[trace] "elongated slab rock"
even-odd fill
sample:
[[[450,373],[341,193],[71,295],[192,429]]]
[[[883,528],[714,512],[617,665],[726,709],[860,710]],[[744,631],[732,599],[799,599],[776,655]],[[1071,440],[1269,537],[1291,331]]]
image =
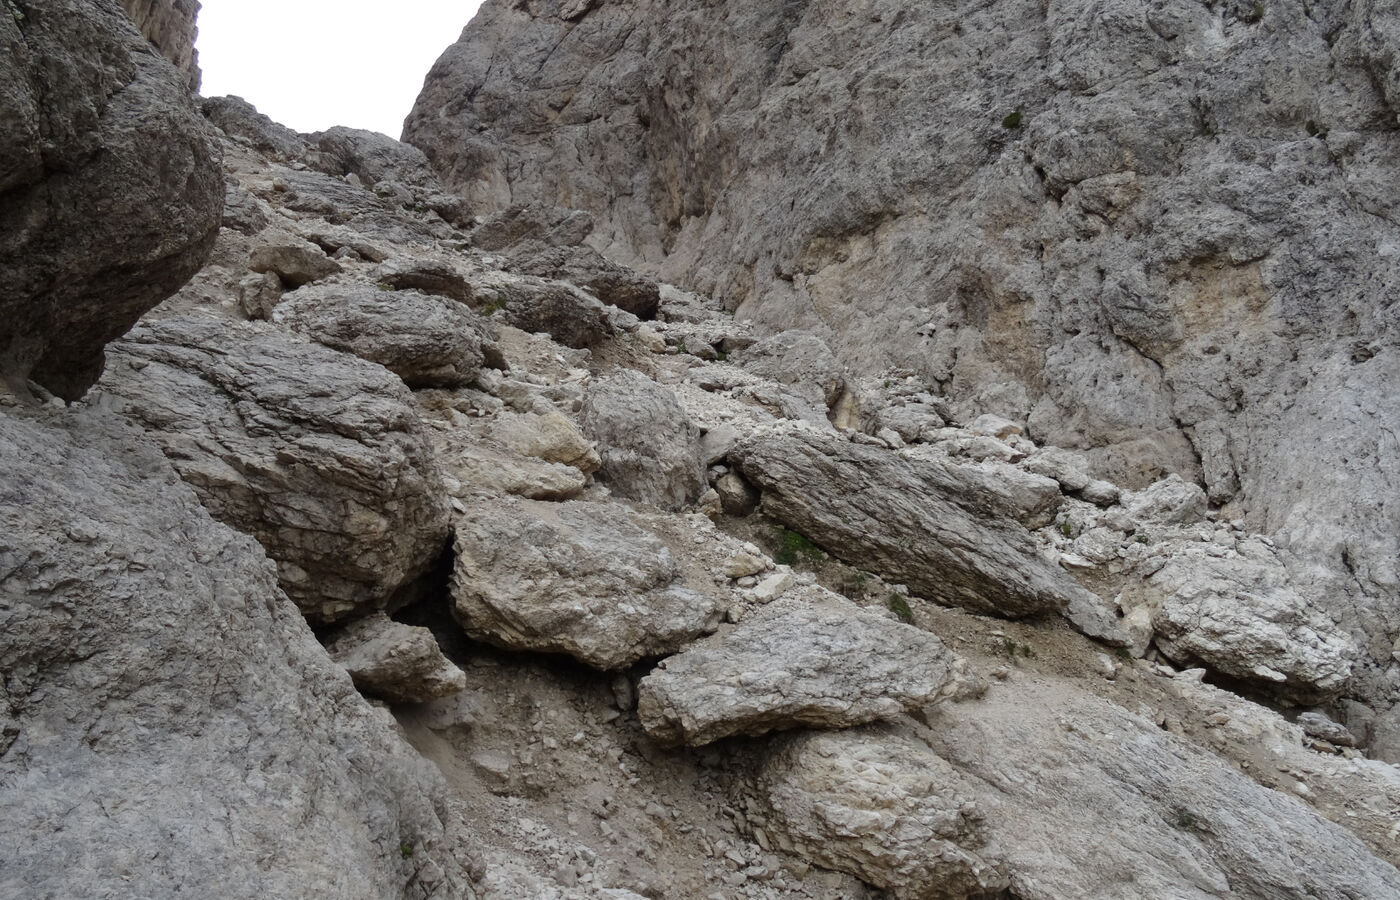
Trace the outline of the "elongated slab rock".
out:
[[[374,613],[348,625],[331,636],[325,647],[331,658],[345,669],[361,692],[394,703],[421,703],[462,690],[466,684],[465,673],[444,656],[430,629],[395,622],[382,613]]]
[[[257,538],[277,564],[281,585],[309,618],[329,623],[361,608],[381,605],[398,586],[424,572],[446,544],[449,512],[440,473],[405,385],[385,368],[316,344],[302,343],[265,326],[233,329],[218,320],[190,317],[141,326],[111,348],[113,365],[100,387],[121,403],[127,416],[154,435],[175,466],[216,518]]]
[[[1004,499],[980,489],[979,480],[935,459],[909,459],[886,451],[810,433],[760,436],[740,444],[729,456],[746,478],[762,490],[764,511],[847,562],[910,586],[917,594],[1010,618],[1061,609],[1084,591],[1072,578],[1040,556],[1031,533],[1011,518]]]
[[[674,652],[697,637],[714,630],[723,611],[718,600],[684,586],[678,563],[660,540],[640,526],[626,508],[615,504],[575,501],[555,504],[501,497],[477,501],[457,520],[452,593],[456,617],[470,637],[510,649],[566,654],[597,669],[620,669],[646,658]]]
[[[734,735],[757,735],[795,727],[840,728],[889,717],[942,700],[953,684],[953,655],[936,636],[841,601],[814,606],[782,601],[760,611],[729,632],[715,636],[663,661],[640,683],[638,711],[643,726],[652,737],[664,743],[696,746]]]

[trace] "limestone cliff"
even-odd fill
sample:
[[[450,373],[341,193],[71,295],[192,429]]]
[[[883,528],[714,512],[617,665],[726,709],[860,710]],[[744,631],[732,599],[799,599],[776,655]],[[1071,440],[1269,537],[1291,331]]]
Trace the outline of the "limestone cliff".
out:
[[[146,38],[187,77],[191,91],[199,90],[201,77],[195,45],[197,34],[197,18],[200,7],[198,0],[122,0],[124,8]]]
[[[1400,15],[1393,4],[1169,0],[961,0],[933,5],[874,0],[655,3],[491,0],[432,70],[405,131],[448,182],[484,208],[538,201],[582,208],[598,217],[594,246],[722,301],[768,329],[813,328],[863,371],[906,370],[968,417],[990,411],[1024,423],[1032,440],[1088,451],[1092,472],[1135,488],[1172,471],[1203,485],[1215,505],[1325,569],[1332,614],[1369,646],[1368,692],[1392,698],[1400,682],[1391,647],[1400,635],[1400,507],[1385,501],[1400,485],[1396,290],[1400,285]]]

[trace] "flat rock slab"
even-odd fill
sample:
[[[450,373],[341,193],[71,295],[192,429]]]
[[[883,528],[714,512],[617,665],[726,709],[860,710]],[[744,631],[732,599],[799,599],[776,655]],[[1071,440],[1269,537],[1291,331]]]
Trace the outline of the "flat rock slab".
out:
[[[281,586],[310,619],[329,623],[362,608],[382,605],[397,587],[424,572],[446,544],[450,514],[441,475],[406,386],[387,369],[317,344],[303,343],[266,326],[234,328],[213,318],[189,317],[142,325],[109,349],[112,365],[101,385],[131,419],[153,436],[214,517],[258,539],[277,565]]]
[[[616,504],[575,501],[554,504],[513,498],[485,498],[470,504],[457,520],[452,593],[456,617],[469,637],[509,649],[565,654],[599,670],[622,669],[640,660],[672,653],[716,627],[723,610],[719,600],[686,587],[677,561],[658,538],[640,526],[630,511]]]
[[[382,290],[374,285],[309,285],[284,296],[271,315],[273,322],[327,346],[379,364],[396,373],[410,388],[459,387],[475,381],[485,361],[483,345],[491,343],[481,330],[481,320],[462,303],[414,291]]]
[[[348,672],[356,686],[362,693],[391,703],[408,704],[425,702],[460,691],[467,685],[463,671],[445,657],[430,630],[393,621],[381,612],[351,623],[331,636],[325,646],[332,659]]]
[[[891,452],[809,432],[763,435],[741,443],[729,456],[746,478],[762,490],[764,511],[844,561],[910,587],[915,593],[954,605],[1010,617],[1060,610],[1085,591],[1074,579],[1041,556],[1032,534],[1018,522],[1006,498],[987,490],[983,478],[933,458],[911,459]]]
[[[844,602],[823,604],[775,603],[746,619],[733,630],[711,638],[661,662],[640,684],[638,712],[645,731],[660,742],[696,746],[734,735],[754,736],[796,727],[841,728],[890,717],[943,700],[953,684],[954,656],[936,636]]]

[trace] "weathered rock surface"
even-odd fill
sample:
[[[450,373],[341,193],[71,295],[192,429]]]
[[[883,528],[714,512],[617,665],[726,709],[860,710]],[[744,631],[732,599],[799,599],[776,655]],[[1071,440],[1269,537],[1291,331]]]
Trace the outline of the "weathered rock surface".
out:
[[[332,659],[346,670],[357,688],[364,694],[393,703],[422,703],[460,691],[467,685],[464,673],[444,656],[431,632],[427,628],[411,626],[396,622],[383,613],[374,613],[337,631],[327,639],[326,648]]]
[[[598,224],[590,243],[621,262],[717,298],[768,329],[814,328],[848,364],[868,373],[900,366],[950,397],[966,420],[990,411],[1024,423],[1035,442],[1085,451],[1090,475],[1137,490],[1171,472],[1202,483],[1214,502],[1237,504],[1250,530],[1273,535],[1347,584],[1328,611],[1376,649],[1400,638],[1400,506],[1380,502],[1400,488],[1400,456],[1393,452],[1400,365],[1393,298],[1400,281],[1399,31],[1391,4],[1167,0],[910,4],[877,0],[855,12],[847,3],[604,3],[545,0],[526,4],[489,3],[434,67],[405,129],[446,181],[486,210],[537,202],[583,208]],[[1369,651],[1380,693],[1395,697],[1400,681],[1389,660]]]
[[[1032,900],[1109,900],[1126,896],[1273,900],[1277,898],[1381,898],[1400,890],[1400,872],[1371,854],[1355,837],[1320,817],[1296,798],[1259,786],[1211,755],[1110,703],[1063,687],[1025,679],[991,689],[982,700],[933,707],[917,737],[963,776],[949,791],[974,803],[986,822],[986,838],[1004,852],[1014,895]]]
[[[1062,609],[1083,590],[1072,578],[1040,556],[1031,534],[1007,515],[1008,505],[957,466],[933,459],[908,459],[886,451],[810,433],[764,435],[744,442],[729,455],[746,479],[761,489],[763,510],[838,557],[940,601],[1010,617]]]
[[[225,96],[202,99],[201,111],[224,135],[272,157],[287,160],[298,160],[306,153],[307,145],[300,135],[257,111],[254,106],[239,96]]]
[[[780,845],[821,866],[854,874],[864,881],[892,893],[899,900],[961,900],[974,896],[992,896],[1010,885],[999,847],[988,846],[987,828],[975,803],[962,787],[960,774],[919,740],[896,733],[864,728],[832,733],[807,733],[776,741],[765,754],[755,781],[757,803],[769,832]]]
[[[511,278],[495,278],[486,283],[472,283],[472,295],[477,309],[487,314],[496,314],[506,323],[530,333],[545,333],[564,346],[576,349],[595,347],[612,333],[604,306],[598,299],[567,283],[530,276],[519,276]]]
[[[0,668],[5,672],[0,733],[0,814],[10,837],[0,848],[0,894],[9,897],[290,897],[304,895],[309,885],[335,896],[413,897],[460,896],[467,888],[459,849],[445,827],[450,820],[441,778],[355,693],[348,678],[330,663],[295,608],[278,587],[272,566],[255,542],[212,520],[156,447],[114,416],[84,412],[35,415],[0,410]]]
[[[123,7],[144,36],[159,50],[161,54],[186,76],[188,88],[192,91],[199,91],[201,77],[195,44],[198,31],[196,21],[200,5],[198,0],[122,0]]]
[[[835,598],[819,606],[784,600],[768,605],[733,628],[666,659],[639,684],[638,716],[650,736],[664,743],[696,746],[734,735],[757,735],[796,727],[841,728],[898,715],[904,711],[938,702],[952,692],[954,656],[937,637]]]
[[[583,242],[594,229],[591,217],[578,211],[537,206],[513,207],[482,224],[473,234],[473,244],[485,250],[504,253],[509,271],[572,282],[586,289],[604,303],[618,307],[643,319],[654,318],[660,299],[660,289],[655,281],[603,257]]]
[[[592,381],[585,394],[580,420],[584,433],[597,443],[601,464],[598,474],[618,495],[669,510],[679,510],[694,502],[706,487],[701,459],[700,434],[670,390],[638,372],[626,370]]]
[[[63,0],[35,0],[0,14],[0,228],[0,377],[20,386],[29,378],[63,398],[77,399],[102,374],[102,346],[128,329],[142,313],[175,292],[205,262],[219,228],[224,189],[216,141],[190,100],[185,78],[151,48],[115,0],[76,3]]]
[[[142,325],[109,350],[117,364],[102,383],[102,390],[118,401],[128,417],[152,434],[216,519],[256,537],[276,562],[282,587],[310,619],[331,622],[356,610],[382,604],[397,587],[423,572],[446,544],[448,509],[439,471],[404,383],[381,367],[318,345],[300,343],[265,327],[232,328],[216,319],[188,317]]]
[[[413,291],[385,291],[371,285],[310,285],[284,296],[272,315],[273,322],[327,346],[379,364],[394,372],[411,388],[464,386],[475,380],[485,361],[480,321],[469,309],[459,303]]]
[[[679,565],[661,541],[640,526],[629,511],[618,505],[576,501],[554,504],[505,498],[478,500],[457,519],[452,593],[456,616],[469,637],[516,650],[563,653],[598,669],[621,669],[643,659],[671,653],[717,626],[723,608],[718,600],[684,586]]]
[[[1158,648],[1169,657],[1184,664],[1200,664],[1218,672],[1303,695],[1335,695],[1347,687],[1358,650],[1348,634],[1289,583],[1288,570],[1268,547],[1256,539],[1239,542],[1235,552],[1213,556],[1202,547],[1189,545],[1173,554],[1158,571],[1124,591],[1124,607],[1145,606],[1150,614]]]
[[[249,267],[255,272],[261,274],[270,272],[276,274],[287,287],[299,287],[340,272],[342,267],[331,259],[318,247],[308,244],[284,244],[266,245],[255,248],[249,255]]]
[[[441,296],[464,303],[469,302],[473,296],[471,285],[456,269],[447,263],[411,258],[387,259],[374,271],[375,282],[396,289],[420,291]]]

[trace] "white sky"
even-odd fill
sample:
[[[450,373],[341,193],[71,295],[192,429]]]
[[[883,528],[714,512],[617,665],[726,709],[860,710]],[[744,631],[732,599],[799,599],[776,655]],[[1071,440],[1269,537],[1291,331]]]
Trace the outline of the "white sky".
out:
[[[433,62],[456,39],[482,0],[230,0],[202,0],[197,44],[203,76],[201,92],[204,96],[239,95],[275,120],[300,132],[321,131],[336,124],[378,131],[396,138]]]

